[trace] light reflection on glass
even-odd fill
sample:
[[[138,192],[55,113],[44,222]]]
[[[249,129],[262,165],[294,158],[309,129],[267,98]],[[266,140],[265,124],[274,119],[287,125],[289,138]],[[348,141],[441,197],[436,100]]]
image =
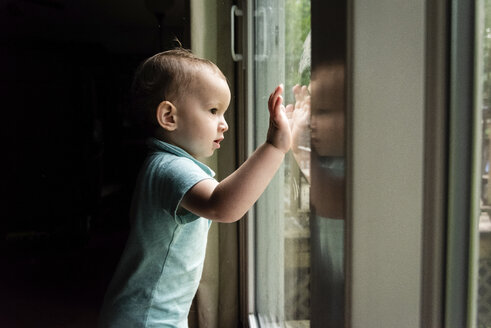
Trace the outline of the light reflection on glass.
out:
[[[491,327],[491,223],[490,219],[491,213],[491,184],[489,180],[491,145],[491,74],[491,1],[488,0],[483,3],[484,8],[484,12],[482,16],[484,18],[482,35],[480,35],[482,48],[478,51],[482,54],[481,63],[482,71],[478,81],[482,81],[482,85],[477,87],[482,88],[479,94],[483,97],[478,101],[478,105],[482,107],[482,161],[481,172],[482,176],[481,197],[481,212],[479,225],[480,241],[479,254],[478,301],[477,328],[486,328]]]
[[[304,149],[298,157],[296,152],[286,158],[285,165],[285,194],[284,217],[285,221],[284,232],[284,265],[285,322],[287,327],[310,327],[310,233],[309,224],[310,208],[309,204],[310,194],[309,172],[310,160],[310,134],[307,127],[311,111],[304,108],[310,103],[310,96],[305,86],[302,91],[301,85],[308,85],[310,81],[311,50],[310,33],[310,0],[286,0],[285,5],[285,96],[285,103],[295,107],[296,120],[291,122],[296,122],[299,133],[295,139],[298,147]]]

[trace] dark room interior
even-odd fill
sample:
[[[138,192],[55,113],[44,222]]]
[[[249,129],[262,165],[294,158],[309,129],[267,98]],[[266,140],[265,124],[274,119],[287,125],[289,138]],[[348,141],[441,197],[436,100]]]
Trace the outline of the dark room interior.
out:
[[[1,266],[0,274],[1,286],[0,326],[5,327],[95,327],[103,296],[125,242],[129,223],[128,215],[133,184],[145,152],[144,139],[131,122],[130,89],[133,73],[141,60],[159,51],[174,46],[176,37],[184,47],[190,48],[189,25],[189,5],[187,1],[49,0],[7,0],[0,3],[1,69],[0,73],[3,121],[2,129],[4,178],[2,183]]]

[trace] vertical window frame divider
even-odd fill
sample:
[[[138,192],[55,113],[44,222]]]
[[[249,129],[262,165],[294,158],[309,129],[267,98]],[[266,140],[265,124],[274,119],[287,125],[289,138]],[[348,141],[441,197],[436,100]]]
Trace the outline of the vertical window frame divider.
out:
[[[481,194],[481,184],[482,174],[481,170],[482,160],[482,144],[483,140],[482,123],[482,92],[483,82],[482,78],[483,66],[483,44],[481,30],[484,26],[484,4],[483,0],[478,0],[474,2],[474,7],[469,9],[473,12],[473,20],[470,27],[473,31],[474,36],[473,41],[472,55],[474,66],[473,74],[472,97],[473,104],[472,111],[473,115],[472,120],[472,136],[473,140],[471,172],[471,190],[469,246],[469,276],[468,281],[469,287],[468,292],[467,313],[468,311],[467,324],[470,327],[477,327],[478,303],[480,243],[480,235],[479,226],[481,210],[480,208]]]
[[[242,10],[243,14],[240,25],[235,24],[241,28],[240,39],[238,43],[242,47],[243,59],[236,64],[237,74],[238,79],[237,88],[238,101],[237,105],[238,111],[237,119],[238,135],[237,143],[238,149],[238,162],[240,166],[252,153],[255,147],[253,125],[254,127],[254,96],[253,79],[254,75],[253,68],[253,36],[254,32],[253,27],[253,0],[237,0],[237,6]],[[255,304],[255,249],[254,245],[255,231],[255,225],[254,221],[255,213],[255,206],[248,211],[243,219],[239,221],[239,231],[240,293],[240,318],[242,327],[248,327],[253,328],[258,327],[255,315],[256,311]]]
[[[453,327],[475,327],[475,302],[473,298],[475,285],[474,278],[475,247],[476,237],[474,233],[476,209],[474,204],[476,200],[475,184],[476,168],[476,141],[475,123],[478,118],[475,103],[475,12],[474,1],[453,0],[451,4],[450,19],[449,106],[448,211],[446,257],[446,280],[445,295],[444,326]]]
[[[448,203],[446,197],[448,170],[448,125],[449,115],[448,111],[449,101],[448,96],[449,60],[450,50],[448,46],[449,39],[449,3],[436,0],[429,0],[426,4],[426,72],[425,100],[426,104],[425,121],[425,151],[423,206],[423,236],[422,259],[421,308],[420,327],[425,328],[436,328],[443,327],[445,273],[445,234]]]

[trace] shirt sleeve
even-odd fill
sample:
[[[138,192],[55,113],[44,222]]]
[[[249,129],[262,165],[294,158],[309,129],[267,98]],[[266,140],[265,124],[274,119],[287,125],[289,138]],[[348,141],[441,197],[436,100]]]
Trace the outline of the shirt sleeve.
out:
[[[201,169],[198,165],[188,158],[182,157],[174,157],[173,159],[161,164],[159,168],[159,181],[158,185],[159,193],[162,197],[162,203],[164,210],[167,210],[174,218],[178,224],[183,224],[191,222],[199,218],[199,216],[182,208],[178,208],[185,194],[195,185],[199,182],[205,179],[214,179]]]

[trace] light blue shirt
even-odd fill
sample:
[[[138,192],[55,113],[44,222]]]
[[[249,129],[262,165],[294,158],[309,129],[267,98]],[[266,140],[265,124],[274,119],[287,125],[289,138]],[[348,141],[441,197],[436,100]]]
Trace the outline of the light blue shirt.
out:
[[[209,227],[211,222],[179,207],[180,202],[188,190],[201,180],[213,178],[215,172],[195,159],[183,150],[177,147],[155,139],[150,139],[149,144],[152,151],[147,158],[139,175],[133,199],[131,215],[132,223],[127,243],[118,267],[106,295],[100,318],[101,327],[135,328],[142,327],[188,327],[187,316],[201,277]]]

